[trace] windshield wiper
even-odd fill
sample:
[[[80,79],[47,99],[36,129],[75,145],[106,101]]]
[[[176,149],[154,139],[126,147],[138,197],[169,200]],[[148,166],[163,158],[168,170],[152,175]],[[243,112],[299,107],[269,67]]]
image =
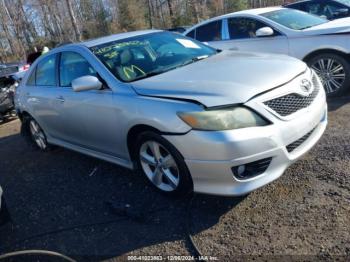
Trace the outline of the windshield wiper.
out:
[[[314,25],[310,26],[307,26],[300,29],[298,30],[303,30],[308,29],[314,27]]]
[[[330,22],[327,20],[326,19],[324,23],[323,23],[312,25],[307,26],[299,29],[299,30],[303,30],[311,28],[317,26]]]
[[[169,70],[154,70],[156,71],[151,71],[143,75],[132,80],[131,82],[138,80],[139,80],[153,76],[161,74]]]
[[[176,67],[180,67],[196,62],[202,60],[209,57],[209,55],[204,55],[202,56],[194,57],[189,60],[185,61],[185,62],[178,66]]]

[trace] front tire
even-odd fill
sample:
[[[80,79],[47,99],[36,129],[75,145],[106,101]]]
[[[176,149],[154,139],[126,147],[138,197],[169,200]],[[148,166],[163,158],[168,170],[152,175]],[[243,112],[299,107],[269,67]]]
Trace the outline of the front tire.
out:
[[[183,157],[175,147],[160,135],[154,132],[143,132],[137,139],[135,154],[138,168],[152,185],[154,187],[161,192],[168,195],[181,195],[191,192],[193,189],[193,185],[191,177]]]
[[[349,90],[350,86],[350,64],[341,56],[337,54],[331,53],[324,53],[313,57],[307,61],[308,65],[318,74],[325,89],[327,96],[332,97],[341,96],[345,94]]]

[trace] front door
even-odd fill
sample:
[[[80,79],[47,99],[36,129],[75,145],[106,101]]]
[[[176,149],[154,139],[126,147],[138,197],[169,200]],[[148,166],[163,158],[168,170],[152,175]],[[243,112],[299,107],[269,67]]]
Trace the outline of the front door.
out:
[[[259,52],[272,53],[285,54],[289,54],[289,46],[287,37],[281,33],[274,29],[274,34],[270,36],[260,37],[256,36],[256,31],[261,28],[269,26],[264,23],[253,18],[239,17],[234,17],[226,19],[227,25],[228,39],[226,40],[209,43],[214,47],[220,49],[227,49],[240,51]]]
[[[59,111],[60,119],[59,139],[74,145],[112,155],[118,156],[119,154],[117,135],[118,122],[117,115],[113,102],[113,92],[107,86],[100,90],[95,90],[75,92],[71,86],[72,81],[77,78],[88,75],[94,76],[98,76],[97,72],[81,54],[74,52],[62,52],[60,57],[59,74],[60,96],[62,100]]]

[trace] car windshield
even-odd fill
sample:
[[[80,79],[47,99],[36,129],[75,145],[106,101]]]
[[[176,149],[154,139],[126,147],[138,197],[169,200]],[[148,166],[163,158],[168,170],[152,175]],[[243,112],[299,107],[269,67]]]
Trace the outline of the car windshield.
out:
[[[176,34],[168,32],[157,32],[115,41],[95,46],[90,49],[115,76],[120,80],[124,82],[131,82],[166,72],[206,58],[217,53],[216,50],[195,40]]]
[[[313,27],[318,25],[323,24],[328,22],[328,20],[323,18],[306,13],[298,10],[290,9],[283,9],[275,11],[274,11],[262,14],[261,16],[265,17],[275,22],[291,29],[297,30],[301,30]]]

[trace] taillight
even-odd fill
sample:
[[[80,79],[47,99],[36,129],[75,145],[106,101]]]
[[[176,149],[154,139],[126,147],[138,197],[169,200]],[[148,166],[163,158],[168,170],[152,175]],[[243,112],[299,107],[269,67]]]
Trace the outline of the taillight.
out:
[[[28,65],[27,63],[26,65],[19,67],[19,71],[25,71],[29,69],[30,67],[29,63]]]

